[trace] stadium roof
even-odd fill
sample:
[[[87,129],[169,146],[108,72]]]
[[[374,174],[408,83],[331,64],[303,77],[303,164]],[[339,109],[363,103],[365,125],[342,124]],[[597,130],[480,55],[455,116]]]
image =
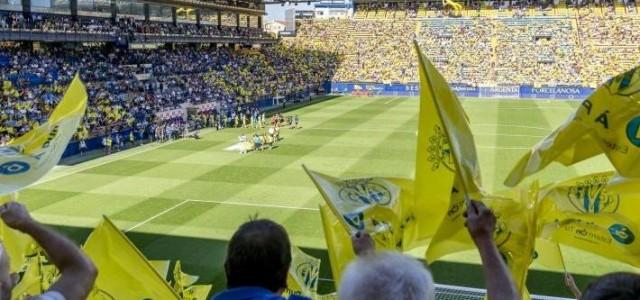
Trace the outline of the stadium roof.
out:
[[[254,1],[248,0],[234,0],[222,1],[218,0],[214,1],[208,0],[148,0],[144,2],[162,4],[181,7],[189,7],[215,10],[220,11],[228,11],[252,15],[264,15],[265,13],[263,2],[259,0]]]

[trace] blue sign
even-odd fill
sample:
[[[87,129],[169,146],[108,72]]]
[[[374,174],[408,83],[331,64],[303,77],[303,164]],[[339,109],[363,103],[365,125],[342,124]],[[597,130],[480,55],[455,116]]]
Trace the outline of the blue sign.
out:
[[[525,86],[520,86],[520,98],[548,99],[584,99],[588,97],[593,91],[593,89],[579,86],[545,86],[541,87]]]
[[[545,99],[572,99],[581,100],[587,98],[595,89],[579,86],[549,86],[535,87],[530,85],[480,86],[481,87],[455,83],[450,85],[451,89],[460,97],[493,98]],[[415,83],[404,84],[396,83],[387,84],[379,83],[332,82],[328,82],[326,90],[330,91],[335,94],[354,94],[370,96],[419,96],[419,85]]]

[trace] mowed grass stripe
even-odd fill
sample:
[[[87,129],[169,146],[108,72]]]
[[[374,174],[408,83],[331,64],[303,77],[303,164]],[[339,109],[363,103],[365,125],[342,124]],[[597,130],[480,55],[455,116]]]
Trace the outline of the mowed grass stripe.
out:
[[[309,212],[303,210],[297,211],[278,211],[274,214],[273,208],[260,206],[258,201],[255,212],[276,220],[286,226],[294,242],[300,245],[317,247],[323,244],[318,244],[319,240],[311,237],[322,233],[319,219],[317,214],[313,214],[312,219],[309,219]],[[254,184],[236,196],[241,199],[252,199],[273,193],[277,193],[279,190],[271,190],[266,189],[259,184]],[[200,215],[195,219],[184,225],[188,228],[198,227],[199,222],[209,223],[213,220],[219,217],[217,212]],[[251,211],[249,206],[247,209],[235,207],[232,204],[227,206],[215,204],[212,209],[225,211],[226,210],[234,210],[229,212],[231,214],[238,211],[242,211],[242,215],[246,216]],[[154,230],[174,230],[161,222],[161,220],[171,218],[170,213],[167,213],[151,222]],[[236,227],[224,228],[214,227],[208,234],[216,237],[230,235]],[[288,199],[305,199],[303,194],[298,195],[281,195],[284,201],[283,205],[295,203],[300,206],[300,201],[292,201]],[[308,200],[314,208],[319,203],[320,199],[316,190],[311,186],[313,192],[307,196]],[[416,121],[415,116],[402,123],[397,124],[397,128],[403,128],[407,126],[415,125]],[[383,147],[388,143],[387,136],[380,136],[377,146]],[[177,213],[190,209],[182,205],[176,209]],[[363,158],[354,162],[359,162],[370,161],[370,159]],[[174,233],[184,231],[184,226],[175,230]],[[267,180],[277,175],[278,173],[273,174]],[[307,226],[301,226],[301,222],[309,225]],[[375,122],[373,116],[369,122]],[[306,176],[303,172],[301,177],[306,178]],[[203,205],[210,206],[208,203],[204,202]],[[388,136],[394,135],[390,131]],[[307,178],[307,185],[311,185]],[[364,126],[368,124],[364,123],[359,126]],[[407,168],[411,171],[411,165]],[[370,151],[365,154],[373,153]],[[270,201],[268,205],[274,202]],[[205,232],[203,228],[201,232]]]
[[[85,190],[85,194],[102,198],[96,195],[108,195],[114,198],[127,198],[132,193],[136,194],[136,197],[129,197],[130,206],[134,206],[151,198],[158,196],[169,189],[175,190],[177,185],[176,181],[158,180],[146,178],[135,178],[130,175],[145,172],[153,172],[153,169],[169,163],[171,161],[143,161],[135,160],[135,155],[133,159],[124,159],[114,161],[80,172],[90,174],[112,174],[119,175],[102,184]],[[49,214],[61,211],[58,207],[72,207],[72,212],[77,213],[77,210],[89,210],[89,214],[79,213],[81,215],[94,215],[99,219],[100,215],[91,214],[97,210],[85,203],[79,203],[85,199],[81,193],[55,202],[48,202],[38,201],[37,209],[40,214]],[[160,147],[159,151],[190,150],[190,147],[173,146],[173,144],[184,143],[197,149],[195,152],[202,152],[206,149],[218,146],[221,142],[206,141],[208,135],[217,134],[229,134],[222,131],[220,132],[210,132],[205,137],[204,141],[200,140],[204,146],[193,146],[198,144],[188,140],[165,145]],[[86,181],[81,174],[74,174],[69,185]],[[54,186],[63,186],[60,181],[70,181],[68,176],[47,183]],[[156,211],[152,206],[145,209],[150,212]],[[97,205],[105,214],[109,210]],[[31,194],[34,194],[45,191],[40,189]],[[46,209],[50,205],[55,205],[51,210]],[[140,193],[147,197],[137,197]],[[112,213],[116,215],[121,211],[117,211]],[[137,156],[143,156],[148,154],[144,153]],[[341,101],[335,101],[337,105]],[[95,195],[90,193],[96,191]],[[94,224],[87,224],[88,227]],[[240,158],[236,155],[236,159]]]
[[[194,177],[201,175],[193,172],[186,172],[180,179],[160,178],[149,178],[148,175],[153,174],[158,171],[165,173],[161,166],[169,164],[171,162],[151,162],[139,161],[132,159],[128,159],[115,162],[116,164],[112,173],[116,173],[123,176],[105,185],[86,191],[98,194],[144,197],[131,202],[131,207],[137,215],[142,206],[144,211],[141,215],[147,216],[157,212],[161,207],[145,204],[157,201],[156,198],[165,199],[164,195],[172,193]],[[164,150],[170,149],[187,150],[192,150],[197,153],[208,152],[214,152],[210,150],[223,143],[218,141],[213,142],[205,140],[187,140],[178,142],[161,147]],[[145,172],[147,176],[140,177],[136,176],[126,176],[135,174],[136,170],[120,166],[128,164],[142,166],[138,172],[139,173]],[[118,216],[124,216],[130,220],[129,214],[122,212],[128,209],[124,208],[115,212],[110,212],[116,222],[118,221]],[[228,193],[227,197],[231,197],[233,192],[241,190],[241,188],[236,187],[223,190]],[[229,164],[241,158],[236,152],[234,157],[226,160],[224,165]],[[98,173],[108,172],[108,166],[114,163],[110,163],[99,167]],[[70,198],[65,201],[73,201],[78,200],[75,198]],[[221,191],[210,191],[219,195]],[[187,146],[175,146],[180,144],[184,144]],[[368,103],[362,103],[359,105],[365,105]],[[93,170],[87,170],[88,174]],[[218,132],[213,132],[209,134],[215,134]],[[176,204],[172,201],[172,205]],[[203,146],[200,146],[200,141]]]
[[[287,138],[283,143],[281,143],[279,148],[272,151],[275,154],[282,154],[282,150],[286,150],[287,157],[295,158],[287,165],[285,161],[279,160],[280,164],[277,166],[280,168],[288,168],[292,167],[297,168],[297,174],[290,174],[292,178],[305,178],[306,176],[301,170],[300,165],[306,156],[315,156],[315,152],[328,146],[330,143],[321,147],[310,147],[296,144],[293,148],[292,145],[287,143]],[[241,199],[250,199],[259,201],[259,196],[269,197],[269,191],[265,194],[261,193],[261,189],[259,185],[263,182],[271,182],[274,184],[281,180],[281,185],[285,186],[289,183],[286,177],[281,177],[278,172],[270,172],[268,170],[263,174],[268,175],[263,178],[261,182],[255,182],[256,185],[252,186],[238,194],[237,197]],[[296,199],[291,199],[288,197],[280,197],[275,200],[277,204],[296,203]],[[293,156],[295,150],[298,152],[298,157],[297,158]],[[325,123],[333,123],[334,120],[330,120]],[[309,181],[306,186],[312,187]],[[304,154],[299,153],[301,149],[303,149]],[[300,197],[305,195],[303,193],[297,196]],[[335,136],[334,139],[341,137],[339,136]],[[347,111],[345,115],[350,114]],[[373,114],[370,118],[374,118]],[[394,100],[394,102],[401,103]]]
[[[257,168],[254,170],[247,169],[234,173],[225,172],[233,169],[235,163],[232,162],[226,165],[218,167],[192,180],[193,181],[199,181],[214,182],[221,180],[234,181],[234,183],[244,183],[247,185],[242,189],[233,189],[231,193],[224,191],[227,197],[226,201],[238,197],[247,201],[258,201],[253,196],[247,195],[248,191],[255,188],[262,180],[268,177],[272,174],[277,173],[280,168],[286,165],[286,162],[281,162],[280,167],[268,168]],[[273,154],[295,154],[299,156],[287,156],[291,162],[295,161],[300,156],[314,151],[317,147],[302,145],[296,145],[286,144],[287,138],[275,149],[269,152]],[[349,114],[351,110],[356,110],[363,106],[370,104],[369,101],[362,101],[359,106],[355,106],[349,110],[345,111],[341,114],[320,124],[333,123],[345,115]],[[158,218],[148,223],[153,224],[161,223],[164,218]],[[162,216],[170,217],[173,212],[169,212]],[[179,190],[183,187],[177,186],[172,190]],[[210,193],[217,193],[217,190],[211,190]],[[192,183],[188,182],[182,185],[192,185]],[[254,153],[250,155],[258,155],[261,153]],[[260,194],[264,194],[264,189],[262,189]],[[247,198],[241,196],[244,192]],[[188,199],[193,197],[185,197]]]

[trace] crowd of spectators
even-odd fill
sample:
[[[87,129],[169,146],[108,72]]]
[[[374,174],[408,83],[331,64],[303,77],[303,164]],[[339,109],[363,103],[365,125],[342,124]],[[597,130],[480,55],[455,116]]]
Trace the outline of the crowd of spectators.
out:
[[[473,85],[478,84],[490,77],[490,69],[482,66],[488,63],[487,58],[492,56],[492,24],[485,19],[475,19],[467,21],[446,24],[426,23],[421,23],[418,41],[421,48],[433,61],[447,79],[456,82]],[[468,37],[465,39],[457,39],[460,35]],[[417,78],[415,72],[412,78]]]
[[[162,112],[207,103],[215,103],[216,114],[231,117],[238,107],[248,107],[260,99],[277,97],[286,100],[316,91],[331,75],[336,66],[335,57],[318,51],[302,51],[279,45],[258,50],[235,50],[225,47],[194,47],[188,46],[150,50],[125,50],[106,47],[91,48],[87,47],[69,49],[52,47],[28,50],[18,44],[0,48],[0,78],[3,82],[0,121],[0,142],[6,143],[44,121],[61,97],[68,83],[77,71],[87,86],[90,104],[78,134],[80,140],[135,128],[146,128],[163,120],[157,115]]]
[[[395,81],[402,81],[407,78],[411,78],[415,71],[408,63],[411,59],[408,54],[410,50],[412,41],[415,36],[415,22],[404,21],[358,20],[342,19],[344,20],[318,21],[312,21],[306,22],[298,28],[296,38],[292,40],[285,40],[286,44],[291,44],[298,48],[318,50],[327,53],[336,53],[340,58],[340,63],[333,78],[336,81],[380,82]]]
[[[170,22],[150,21],[140,20],[130,17],[122,17],[114,21],[109,18],[79,16],[76,20],[68,15],[42,14],[34,13],[28,19],[21,13],[10,13],[0,14],[0,29],[67,32],[84,33],[121,34],[136,38],[136,35],[175,35],[198,36],[227,37],[261,37],[265,34],[259,27],[252,27],[220,26],[207,24],[185,23],[181,22],[174,25]]]
[[[584,61],[585,66],[580,69],[580,74],[585,80],[588,85],[595,85],[608,79],[610,75],[625,71],[636,65],[640,62],[640,33],[637,29],[640,24],[640,17],[627,15],[619,16],[615,14],[613,10],[608,10],[603,14],[596,13],[592,10],[583,9],[577,18],[577,30],[582,46],[577,49],[579,59]]]
[[[474,85],[577,85],[595,87],[611,77],[640,63],[640,14],[617,14],[614,8],[586,8],[579,9],[575,15],[527,17],[527,9],[512,9],[512,16],[481,16],[469,18],[442,18],[387,20],[359,19],[349,20],[317,20],[305,21],[300,24],[297,37],[286,42],[303,49],[317,49],[338,54],[342,60],[334,77],[334,81],[361,82],[417,82],[417,74],[411,41],[415,38],[423,50],[433,61],[450,82]]]

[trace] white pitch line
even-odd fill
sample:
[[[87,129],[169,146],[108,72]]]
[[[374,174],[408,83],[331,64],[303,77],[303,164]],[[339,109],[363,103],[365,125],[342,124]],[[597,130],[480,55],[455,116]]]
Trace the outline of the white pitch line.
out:
[[[191,200],[185,200],[171,207],[166,209],[147,219],[141,222],[126,230],[124,232],[128,232],[145,224],[163,215],[180,206],[190,201]]]
[[[315,211],[319,211],[319,209],[315,208],[300,207],[294,206],[273,205],[269,204],[257,204],[245,202],[223,201],[204,200],[192,199],[185,200],[189,202],[206,203],[219,204],[226,205],[245,206],[263,208],[270,208],[291,209],[300,210]]]

